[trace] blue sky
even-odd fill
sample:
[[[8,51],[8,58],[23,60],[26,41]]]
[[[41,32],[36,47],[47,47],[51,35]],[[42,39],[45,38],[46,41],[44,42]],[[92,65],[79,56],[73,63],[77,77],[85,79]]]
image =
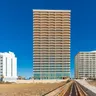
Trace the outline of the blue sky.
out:
[[[32,75],[32,65],[33,67],[32,58],[32,31],[33,33],[32,24],[32,9],[59,9],[63,10],[67,9],[71,9],[72,13],[71,11],[71,75],[73,78],[74,70],[74,56],[80,51],[87,51],[96,50],[96,0],[1,0],[0,3],[0,52],[2,52],[11,51],[15,53],[18,58],[18,75],[26,76],[27,77]]]

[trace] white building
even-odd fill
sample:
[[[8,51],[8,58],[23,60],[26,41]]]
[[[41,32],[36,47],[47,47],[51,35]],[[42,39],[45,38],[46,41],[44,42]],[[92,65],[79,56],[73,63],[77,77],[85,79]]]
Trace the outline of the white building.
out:
[[[5,81],[12,82],[16,82],[17,78],[17,58],[16,58],[14,53],[10,52],[9,53],[5,52],[4,53],[0,53],[0,76],[1,80],[0,78],[1,81],[3,76],[3,81],[4,81],[7,82]]]
[[[96,51],[91,51],[89,52],[79,52],[75,57],[75,78],[85,78],[96,79]]]

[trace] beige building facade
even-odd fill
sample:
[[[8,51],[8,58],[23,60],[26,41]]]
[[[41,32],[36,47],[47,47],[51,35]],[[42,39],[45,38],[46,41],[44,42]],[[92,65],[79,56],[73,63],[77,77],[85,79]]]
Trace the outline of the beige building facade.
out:
[[[96,77],[96,51],[92,51],[88,52],[79,52],[75,57],[75,78],[84,78],[95,79]]]
[[[33,62],[34,78],[37,79],[62,79],[64,77],[70,77],[70,20],[71,22],[70,17],[71,17],[70,15],[71,11],[69,10],[33,10]]]

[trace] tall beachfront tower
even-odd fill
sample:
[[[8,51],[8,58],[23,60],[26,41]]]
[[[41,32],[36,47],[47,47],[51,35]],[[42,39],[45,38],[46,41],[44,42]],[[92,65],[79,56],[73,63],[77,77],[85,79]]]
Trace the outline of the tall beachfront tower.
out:
[[[75,57],[75,78],[83,78],[96,79],[96,51],[90,51],[88,52],[79,52]]]
[[[0,79],[1,81],[10,82],[16,82],[17,78],[17,58],[16,58],[14,53],[12,52],[3,52],[5,53],[0,53]]]
[[[33,10],[33,65],[34,75],[34,79],[62,79],[64,77],[70,77],[70,20],[71,22],[70,17],[71,11],[69,10]]]

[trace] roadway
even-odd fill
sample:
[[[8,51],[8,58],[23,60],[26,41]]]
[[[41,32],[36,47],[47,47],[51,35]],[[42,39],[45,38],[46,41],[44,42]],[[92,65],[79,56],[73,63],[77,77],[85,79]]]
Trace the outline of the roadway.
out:
[[[89,90],[85,88],[75,81],[73,80],[68,81],[70,82],[65,82],[67,83],[63,85],[55,90],[53,90],[53,91],[48,93],[42,96],[96,96],[96,94],[95,94]]]

